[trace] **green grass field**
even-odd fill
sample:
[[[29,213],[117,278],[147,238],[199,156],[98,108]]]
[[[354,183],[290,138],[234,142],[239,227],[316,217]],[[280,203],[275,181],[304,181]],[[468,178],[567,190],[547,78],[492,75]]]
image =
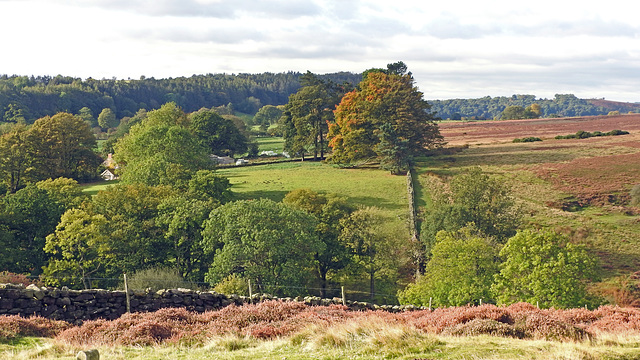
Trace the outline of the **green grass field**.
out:
[[[408,211],[406,187],[406,180],[404,176],[394,176],[385,171],[377,169],[342,169],[326,164],[318,162],[291,162],[287,163],[259,166],[224,168],[217,172],[229,178],[232,184],[232,190],[242,199],[268,198],[275,201],[281,201],[288,192],[300,188],[308,188],[321,193],[335,193],[358,205],[379,207],[384,211],[390,222],[404,221],[408,216]]]
[[[85,184],[81,184],[82,190],[86,193],[92,196],[96,195],[99,191],[103,190],[109,186],[115,185],[120,182],[118,181],[120,180],[114,180],[110,181],[101,181],[90,183]]]
[[[256,140],[258,144],[258,148],[259,152],[264,151],[273,151],[279,153],[283,152],[284,144],[284,139],[281,137],[257,137]]]

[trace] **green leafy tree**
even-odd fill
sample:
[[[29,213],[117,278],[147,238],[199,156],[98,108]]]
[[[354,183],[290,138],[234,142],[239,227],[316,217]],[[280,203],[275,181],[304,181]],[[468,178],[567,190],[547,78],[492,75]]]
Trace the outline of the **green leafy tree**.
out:
[[[102,161],[94,151],[96,147],[96,140],[88,124],[80,117],[67,113],[59,113],[51,117],[45,117],[37,120],[28,131],[33,134],[34,147],[38,158],[38,165],[39,179],[62,177],[77,179],[90,179],[95,177],[97,168]]]
[[[500,252],[500,256],[504,261],[500,266],[500,273],[496,275],[493,289],[499,304],[509,304],[521,301],[537,304],[543,308],[554,307],[564,308],[579,307],[592,302],[585,288],[588,282],[595,279],[596,273],[596,260],[588,254],[583,246],[573,244],[564,236],[552,232],[524,230],[519,232],[509,240]]]
[[[97,121],[99,126],[103,129],[107,129],[114,128],[118,126],[118,123],[116,117],[116,115],[111,108],[104,108],[100,113]]]
[[[47,236],[44,251],[52,255],[44,269],[43,275],[47,276],[46,283],[51,285],[58,286],[62,284],[73,285],[80,283],[86,289],[91,287],[90,276],[97,273],[104,264],[104,257],[109,255],[107,250],[108,243],[107,220],[102,214],[92,215],[81,209],[70,209],[62,215],[60,222],[57,226],[55,232]]]
[[[82,118],[84,121],[88,123],[93,127],[98,125],[97,119],[94,118],[92,110],[88,107],[82,107],[78,112],[78,116]]]
[[[203,146],[198,138],[189,131],[186,115],[174,102],[163,105],[160,109],[148,112],[146,118],[131,128],[129,135],[119,139],[115,146],[115,153],[114,157],[118,163],[124,164],[120,181],[127,184],[138,183],[149,185],[169,185],[181,188],[185,188],[193,174],[199,170],[210,169],[213,165],[209,157],[207,149]]]
[[[438,307],[447,306],[460,306],[468,304],[477,304],[481,300],[489,302],[492,298],[491,287],[493,283],[493,277],[499,271],[498,252],[495,242],[479,233],[475,229],[466,227],[454,232],[440,231],[437,236],[437,242],[432,251],[432,257],[426,267],[424,275],[417,278],[415,283],[410,285],[403,291],[399,292],[399,302],[404,303],[425,306],[431,304]]]
[[[435,195],[432,206],[422,223],[421,230],[421,238],[427,249],[427,258],[436,241],[436,234],[441,230],[453,232],[471,223],[480,231],[487,236],[495,238],[498,242],[503,243],[510,237],[514,235],[521,222],[521,213],[512,196],[509,188],[497,178],[490,177],[479,168],[473,168],[469,172],[455,176],[450,182],[449,191],[444,188],[434,188],[431,192]]]
[[[78,208],[86,201],[90,201],[90,196],[83,192],[77,181],[73,179],[65,178],[61,177],[61,178],[42,180],[35,184],[37,188],[47,191],[50,197],[56,201],[66,210],[74,208]]]
[[[237,153],[241,154],[247,152],[248,139],[232,120],[226,119],[213,110],[206,109],[202,109],[189,115],[190,123],[190,129],[202,142],[211,154],[232,156]]]
[[[423,94],[415,87],[413,77],[409,74],[399,74],[395,71],[402,71],[402,67],[390,63],[390,69],[386,71],[375,70],[366,73],[358,89],[348,93],[344,96],[335,111],[335,123],[329,127],[329,146],[333,148],[332,162],[342,164],[355,164],[385,158],[387,163],[391,159],[403,157],[410,159],[442,144],[442,138],[432,115],[429,111],[430,106],[423,98]],[[391,128],[380,128],[384,124],[390,124]],[[401,154],[393,155],[394,151]],[[378,146],[382,139],[383,144]]]
[[[164,237],[171,246],[168,250],[168,263],[184,279],[200,282],[204,281],[204,276],[213,260],[213,253],[205,253],[201,244],[202,238],[203,222],[208,219],[210,212],[220,204],[216,201],[206,201],[181,196],[173,198],[169,198],[158,206],[157,222],[162,228]]]
[[[392,175],[405,174],[409,170],[409,166],[413,161],[412,155],[408,151],[409,147],[408,140],[399,137],[396,131],[390,123],[385,123],[380,126],[376,133],[379,139],[379,141],[376,147],[376,151],[379,155],[380,159],[380,166],[382,169],[390,171]]]
[[[327,289],[331,280],[337,277],[338,272],[348,266],[352,261],[352,253],[349,245],[340,239],[340,235],[343,229],[343,219],[348,218],[355,209],[347,203],[346,199],[339,197],[335,194],[321,194],[308,189],[297,189],[288,193],[283,200],[285,204],[313,215],[317,221],[316,231],[320,240],[324,245],[324,250],[314,255],[316,261],[315,272],[321,288],[321,297],[327,298]]]
[[[4,227],[6,235],[5,241],[10,241],[10,247],[3,248],[3,257],[9,262],[7,270],[18,273],[24,273],[39,274],[46,260],[46,256],[43,250],[46,236],[54,231],[64,210],[62,206],[44,190],[40,189],[32,184],[12,194],[7,195],[0,200],[0,222],[0,229]]]
[[[3,121],[7,122],[19,124],[26,124],[26,121],[24,109],[20,105],[16,103],[9,103],[4,114]]]
[[[108,255],[102,258],[105,277],[119,277],[123,272],[132,273],[138,270],[167,264],[171,260],[173,245],[171,241],[164,236],[165,229],[158,220],[161,213],[159,207],[169,199],[176,197],[178,193],[175,189],[167,186],[151,186],[140,184],[119,184],[109,187],[95,195],[85,211],[92,215],[103,215],[107,221],[107,241]]]
[[[323,246],[315,233],[316,221],[313,216],[280,203],[265,199],[247,201],[238,201],[226,204],[212,211],[208,220],[204,222],[203,245],[207,253],[215,253],[214,261],[205,277],[213,286],[234,273],[240,274],[243,278],[253,281],[259,291],[269,291],[276,294],[300,294],[300,287],[308,286],[312,280],[311,270],[314,266],[313,254],[324,251]]]
[[[25,183],[37,178],[36,170],[39,163],[39,159],[36,154],[36,143],[37,139],[34,138],[33,133],[27,131],[25,127],[19,127],[9,132],[0,136],[0,173],[10,192],[17,192]]]
[[[365,207],[355,211],[348,217],[341,220],[342,230],[338,240],[348,245],[353,255],[353,261],[350,267],[350,276],[356,279],[362,278],[366,281],[370,300],[381,299],[376,297],[377,291],[381,284],[396,284],[398,279],[398,270],[403,267],[408,260],[405,246],[399,241],[398,230],[389,227],[379,209],[374,207]]]
[[[501,119],[503,120],[522,119],[526,119],[525,108],[519,105],[512,105],[505,108],[501,115]]]
[[[283,137],[285,138],[285,150],[293,154],[301,154],[304,159],[304,152],[312,152],[314,159],[323,159],[327,148],[326,138],[328,130],[328,123],[333,121],[333,110],[344,92],[344,88],[331,82],[325,82],[308,72],[301,77],[301,82],[304,86],[289,97],[289,101],[285,107],[285,115],[282,120]]]
[[[226,177],[217,174],[212,170],[198,170],[189,181],[187,192],[188,197],[205,201],[214,201],[218,203],[225,203],[231,200],[233,196],[231,189],[231,185],[229,181]]]
[[[283,113],[283,107],[279,106],[269,105],[265,105],[257,112],[253,119],[253,124],[259,125],[265,129],[270,125],[276,124],[281,117]]]

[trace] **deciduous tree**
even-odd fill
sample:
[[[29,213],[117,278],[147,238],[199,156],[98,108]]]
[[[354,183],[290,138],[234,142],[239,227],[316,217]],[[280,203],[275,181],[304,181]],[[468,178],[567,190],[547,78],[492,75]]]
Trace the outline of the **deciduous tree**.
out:
[[[493,277],[498,271],[498,250],[495,242],[480,233],[472,227],[468,227],[452,232],[439,231],[436,244],[432,251],[432,257],[426,267],[424,275],[418,278],[414,284],[410,284],[404,291],[399,292],[399,299],[401,303],[408,303],[420,306],[431,304],[438,307],[447,306],[460,306],[470,304],[478,304],[482,299],[486,302],[492,299],[491,287],[493,283]]]
[[[587,283],[595,278],[596,260],[588,254],[583,246],[573,244],[564,236],[552,232],[524,230],[519,232],[506,243],[500,254],[504,261],[500,266],[500,273],[496,275],[495,282],[493,289],[500,304],[509,304],[521,301],[538,304],[543,308],[558,307],[562,308],[579,307],[591,302],[586,290]]]
[[[212,211],[208,220],[204,222],[203,243],[206,252],[215,254],[214,260],[205,279],[214,285],[234,273],[240,274],[243,278],[252,280],[260,291],[267,291],[278,294],[299,294],[312,280],[311,270],[314,266],[313,254],[322,252],[324,246],[315,233],[316,221],[313,216],[280,203],[265,199],[247,201],[238,201],[226,204]]]
[[[324,250],[314,255],[316,262],[315,270],[320,284],[322,297],[327,297],[327,288],[330,282],[338,273],[352,262],[352,252],[348,244],[339,238],[345,224],[342,220],[349,217],[355,209],[347,203],[346,199],[339,197],[335,194],[321,194],[309,189],[296,189],[287,194],[283,200],[285,204],[313,215],[317,219],[316,231],[320,240],[324,245]]]
[[[398,74],[403,68],[390,64],[388,71],[376,70],[367,72],[358,89],[346,94],[342,99],[335,112],[335,123],[330,126],[329,135],[329,146],[333,148],[332,162],[343,164],[355,164],[374,159],[379,160],[384,157],[387,162],[394,162],[394,168],[400,165],[396,158],[410,158],[442,144],[442,138],[432,116],[429,112],[430,106],[423,98],[423,94],[415,87],[413,77],[409,74]],[[385,124],[390,124],[391,128],[380,128]],[[382,146],[378,146],[382,139],[384,142]]]

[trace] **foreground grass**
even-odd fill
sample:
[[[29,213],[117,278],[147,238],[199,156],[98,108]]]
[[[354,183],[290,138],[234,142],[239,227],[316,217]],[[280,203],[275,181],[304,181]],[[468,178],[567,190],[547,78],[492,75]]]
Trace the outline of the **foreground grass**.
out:
[[[284,359],[291,360],[314,359],[352,359],[356,360],[387,359],[526,359],[640,359],[639,336],[616,337],[612,336],[591,342],[562,342],[538,340],[524,340],[487,336],[462,337],[418,335],[393,329],[382,330],[380,334],[352,333],[350,340],[342,341],[333,339],[345,335],[340,333],[332,335],[326,334],[310,340],[301,335],[297,337],[264,341],[239,337],[221,337],[213,339],[207,345],[197,347],[170,345],[147,347],[98,347],[102,359],[124,360],[139,359],[151,360],[170,359],[188,359],[193,360],[216,359]],[[0,345],[0,359],[74,359],[79,349],[68,346],[50,339],[28,338],[23,340],[21,345]],[[391,335],[395,330],[397,335]]]

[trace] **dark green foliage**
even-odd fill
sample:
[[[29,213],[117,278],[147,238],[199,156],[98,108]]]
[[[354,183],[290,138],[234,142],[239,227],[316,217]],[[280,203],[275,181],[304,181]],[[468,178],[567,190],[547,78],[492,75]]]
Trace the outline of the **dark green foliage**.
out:
[[[291,154],[304,157],[304,153],[313,153],[313,159],[323,159],[327,148],[326,138],[328,131],[328,123],[333,122],[334,116],[333,111],[343,95],[351,88],[347,85],[339,85],[329,81],[324,81],[310,72],[308,72],[301,77],[302,88],[290,96],[281,119],[280,126],[285,141],[284,150]]]
[[[543,140],[538,137],[527,137],[523,138],[515,138],[513,141],[513,143],[519,143],[532,142],[536,142],[541,141]]]
[[[206,147],[210,154],[215,154],[219,156],[232,156],[235,154],[242,154],[247,151],[248,139],[240,130],[232,120],[223,117],[213,110],[203,109],[189,115],[190,121],[189,128],[193,133]]]
[[[347,200],[334,194],[320,194],[309,189],[296,189],[287,194],[283,200],[285,204],[313,215],[317,221],[316,229],[319,239],[325,244],[325,249],[321,252],[315,254],[317,278],[320,284],[322,297],[327,297],[327,286],[337,272],[351,263],[351,251],[345,242],[340,241],[340,235],[344,227],[343,219],[347,218],[355,209],[347,203]]]
[[[213,286],[235,272],[257,285],[255,291],[268,292],[274,294],[300,294],[300,288],[309,285],[313,278],[311,271],[314,266],[314,254],[324,251],[324,246],[315,233],[316,221],[313,216],[280,203],[265,199],[247,201],[239,201],[226,204],[214,210],[204,224],[202,244],[206,254],[215,254],[214,261],[205,277]]]
[[[554,138],[557,139],[584,139],[594,137],[609,136],[613,136],[626,135],[630,133],[628,131],[618,130],[614,130],[604,133],[599,131],[589,132],[581,130],[574,134],[564,135],[559,135]]]
[[[522,110],[522,118],[547,117],[558,117],[603,115],[608,113],[611,109],[595,105],[587,100],[578,98],[571,94],[556,94],[553,99],[548,99],[536,98],[535,95],[515,95],[508,97],[493,97],[487,96],[482,98],[470,99],[433,100],[429,101],[436,116],[445,119],[460,119],[460,118],[481,120],[490,119],[499,119],[505,109],[511,106],[519,106]],[[523,116],[528,108],[531,112],[531,117]],[[534,104],[539,104],[539,112],[532,106]]]
[[[428,211],[422,223],[421,232],[421,238],[427,249],[427,256],[435,244],[436,236],[439,230],[456,231],[471,223],[483,234],[502,242],[514,235],[516,230],[520,223],[521,216],[508,187],[498,180],[482,172],[480,168],[474,168],[469,172],[455,177],[451,180],[449,193],[444,189],[433,189],[433,191],[443,195],[434,199],[432,208]]]
[[[41,189],[32,184],[12,194],[7,195],[0,200],[0,246],[3,252],[0,258],[0,269],[7,270],[18,273],[24,273],[39,274],[46,260],[43,249],[46,236],[54,231],[64,210],[64,206],[56,201],[47,190]]]
[[[152,110],[167,102],[174,101],[187,112],[192,112],[204,107],[218,107],[232,104],[236,111],[253,114],[264,105],[280,105],[286,103],[289,95],[297,91],[301,85],[299,79],[302,74],[294,72],[275,74],[271,73],[253,74],[212,74],[163,79],[146,78],[142,76],[139,80],[91,79],[83,80],[79,78],[60,76],[40,76],[36,77],[0,75],[0,122],[20,122],[23,117],[27,123],[32,123],[35,119],[63,111],[78,114],[82,108],[88,108],[92,114],[99,114],[105,108],[112,109],[118,119],[132,116],[140,109]],[[319,75],[320,78],[338,83],[348,82],[355,85],[361,80],[360,74],[342,72],[333,74]]]

